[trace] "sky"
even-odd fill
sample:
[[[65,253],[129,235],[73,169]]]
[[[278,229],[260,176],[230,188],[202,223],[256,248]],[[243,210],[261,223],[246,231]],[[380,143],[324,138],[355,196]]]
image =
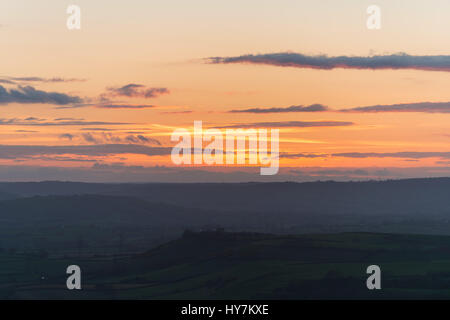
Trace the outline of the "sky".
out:
[[[450,2],[446,0],[308,1],[304,0],[256,1],[108,0],[45,0],[39,1],[5,0],[0,3],[0,65],[0,181],[65,180],[123,182],[189,182],[356,180],[450,176],[450,98],[448,87],[450,80]],[[195,121],[202,121],[205,128],[276,128],[280,130],[280,170],[276,176],[259,176],[259,167],[248,165],[174,165],[169,155],[175,143],[169,139],[174,130],[181,128],[191,130]],[[79,5],[81,29],[67,29],[68,5]],[[380,10],[381,29],[369,29],[367,7],[377,5]]]

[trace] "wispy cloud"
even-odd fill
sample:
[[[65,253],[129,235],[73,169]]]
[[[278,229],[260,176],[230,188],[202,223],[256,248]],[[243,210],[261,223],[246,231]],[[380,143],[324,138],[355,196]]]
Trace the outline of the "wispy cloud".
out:
[[[116,131],[120,129],[117,129],[107,128],[93,127],[89,127],[87,128],[82,128],[79,130],[84,131]]]
[[[328,157],[328,154],[315,154],[297,153],[283,153],[278,156],[281,158],[293,159],[302,158],[321,158]]]
[[[407,158],[414,159],[433,158],[450,159],[450,152],[423,152],[409,151],[407,152],[381,153],[362,153],[358,152],[342,153],[337,153],[331,155],[334,157],[360,158]]]
[[[255,114],[264,113],[279,113],[302,112],[318,112],[329,111],[328,107],[320,104],[311,104],[313,105],[305,106],[300,105],[287,107],[261,108],[238,109],[228,111],[231,113],[257,113]]]
[[[74,135],[67,133],[59,135],[59,138],[62,139],[67,139],[71,141],[72,139],[73,141]]]
[[[154,98],[164,94],[168,94],[171,92],[167,88],[159,87],[147,87],[141,84],[131,83],[121,87],[112,87],[108,88],[109,93],[116,96],[136,97],[147,98]]]
[[[340,110],[342,112],[368,113],[389,112],[413,112],[436,113],[450,113],[450,102],[421,102],[419,103],[408,103],[402,104],[382,105],[378,105],[357,107],[353,108]]]
[[[0,119],[0,126],[5,125],[29,126],[91,126],[98,125],[96,126],[107,125],[128,125],[133,123],[112,122],[96,121],[71,120],[55,121],[45,121],[45,119],[39,119],[33,118],[21,119],[14,118],[10,119]]]
[[[161,145],[161,143],[156,139],[144,136],[140,134],[136,135],[129,135],[124,139],[127,141],[133,143],[141,143],[150,144]]]
[[[90,143],[94,143],[96,144],[102,142],[98,140],[90,133],[82,133],[82,137],[85,141]]]
[[[72,118],[68,117],[66,118],[55,118],[54,121],[82,121],[85,119],[83,118]]]
[[[253,123],[237,124],[219,127],[220,128],[264,128],[279,128],[283,127],[288,128],[296,128],[319,127],[333,127],[350,126],[355,124],[353,122],[335,121],[288,121],[286,122],[257,122]]]
[[[38,145],[34,146],[28,145],[0,145],[0,159],[15,159],[33,156],[50,155],[68,155],[101,156],[108,156],[118,154],[137,154],[151,156],[170,155],[172,148],[168,147],[155,147],[143,145],[129,144],[97,144],[95,145],[82,145],[60,146],[54,146]]]
[[[15,89],[7,89],[0,85],[0,104],[18,103],[27,104],[42,104],[40,103],[59,105],[64,105],[81,103],[82,99],[77,96],[72,96],[64,93],[54,92],[48,92],[36,89],[30,86],[24,86],[26,87],[19,86]]]
[[[184,111],[171,111],[159,112],[162,114],[189,114],[194,112],[190,110],[186,110]]]
[[[450,55],[421,56],[409,55],[405,53],[386,55],[364,56],[336,56],[332,57],[325,55],[307,55],[299,53],[285,52],[280,53],[258,54],[251,54],[232,57],[211,57],[206,59],[206,62],[216,64],[244,63],[255,64],[260,64],[287,67],[306,68],[328,70],[337,68],[354,69],[368,69],[372,70],[393,69],[410,69],[432,71],[441,71],[450,72]]]
[[[86,81],[86,79],[72,78],[67,78],[57,77],[47,78],[32,76],[26,76],[24,77],[0,77],[0,82],[6,83],[13,84],[17,82],[38,82],[49,83],[70,82],[81,82]]]
[[[161,145],[160,141],[154,138],[149,137],[141,134],[129,134],[125,136],[121,136],[107,132],[98,133],[90,132],[82,133],[81,136],[83,140],[89,143],[99,144],[106,143],[123,143],[142,144]]]
[[[23,133],[35,133],[40,131],[30,130],[17,130],[14,132]]]
[[[98,108],[113,109],[138,109],[153,108],[156,106],[152,105],[146,105],[138,104],[140,105],[124,104],[100,104],[95,106]]]
[[[7,79],[0,79],[0,83],[9,84],[15,84],[15,82]]]

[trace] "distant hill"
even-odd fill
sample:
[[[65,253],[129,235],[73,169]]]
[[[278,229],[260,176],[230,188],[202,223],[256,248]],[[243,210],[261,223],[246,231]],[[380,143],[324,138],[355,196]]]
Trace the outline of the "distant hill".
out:
[[[210,211],[180,207],[168,204],[152,203],[136,198],[117,196],[91,195],[74,195],[72,196],[36,196],[0,201],[0,250],[10,248],[17,250],[34,251],[44,250],[48,252],[61,254],[70,253],[99,254],[104,253],[138,251],[179,236],[187,228],[198,228],[204,225],[214,225],[220,216]]]
[[[156,183],[148,184],[99,184],[63,182],[15,183],[0,183],[0,188],[21,196],[50,195],[99,194],[139,198],[152,202],[161,202],[184,207],[197,208],[212,210],[241,211],[290,212],[316,212],[322,214],[357,214],[419,215],[426,216],[441,215],[450,213],[450,178],[433,178],[384,181],[351,182],[271,183],[250,183],[160,184]]]
[[[6,192],[2,190],[0,190],[0,201],[5,200],[9,200],[18,198],[21,197],[17,195],[12,193]]]
[[[166,224],[177,225],[185,225],[194,224],[200,220],[204,222],[212,220],[207,212],[196,209],[184,208],[168,204],[158,203],[152,203],[136,198],[121,196],[110,196],[92,195],[54,196],[36,196],[3,201],[0,201],[0,220],[4,223],[32,224],[61,225],[83,225],[98,224],[104,226],[115,224],[123,226],[132,225],[162,225]]]

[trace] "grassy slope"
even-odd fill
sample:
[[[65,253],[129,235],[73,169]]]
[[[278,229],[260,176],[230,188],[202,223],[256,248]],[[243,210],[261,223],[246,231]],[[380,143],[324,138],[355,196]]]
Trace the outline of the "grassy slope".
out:
[[[250,234],[195,233],[136,256],[116,258],[107,257],[85,258],[81,260],[34,258],[3,253],[0,257],[2,268],[0,272],[0,293],[5,298],[90,298],[196,299],[223,299],[227,298],[264,299],[355,298],[450,298],[450,237],[438,236],[377,234],[363,233],[350,233],[322,235],[278,236]],[[83,272],[83,290],[79,292],[65,290],[65,266],[73,263],[81,265]],[[374,292],[366,289],[366,267],[371,264],[378,264],[382,270],[382,291]]]

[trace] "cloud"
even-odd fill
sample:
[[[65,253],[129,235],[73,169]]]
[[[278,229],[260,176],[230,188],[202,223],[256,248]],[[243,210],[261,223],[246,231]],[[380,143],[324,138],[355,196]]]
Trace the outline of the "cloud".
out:
[[[161,144],[157,139],[146,137],[142,135],[138,134],[140,135],[129,135],[124,139],[127,141],[133,143],[148,143],[152,144],[161,145]]]
[[[55,118],[54,121],[82,121],[85,119],[81,118]]]
[[[388,55],[362,56],[340,56],[330,57],[326,55],[306,55],[298,53],[286,52],[279,53],[259,54],[253,55],[253,54],[230,57],[211,57],[206,59],[207,63],[219,64],[242,63],[271,65],[285,67],[308,68],[314,69],[329,70],[337,68],[352,69],[367,69],[371,70],[394,69],[410,69],[432,71],[441,71],[450,72],[450,55],[420,56],[409,55],[405,53],[401,53]]]
[[[81,157],[76,157],[56,156],[35,156],[31,158],[34,160],[54,161],[63,162],[97,162],[97,160],[93,159],[89,159]]]
[[[86,142],[93,143],[100,143],[100,141],[95,138],[91,133],[82,133],[82,137]]]
[[[128,125],[133,123],[110,122],[96,121],[71,120],[55,121],[42,121],[46,119],[39,119],[31,117],[26,119],[18,119],[14,118],[10,119],[0,119],[0,126],[5,125],[29,126],[81,126],[102,125]]]
[[[96,106],[96,104],[90,103],[76,103],[76,104],[60,106],[55,107],[54,109],[75,109],[88,107],[92,107]]]
[[[340,110],[342,112],[356,112],[367,113],[390,112],[413,112],[436,113],[450,113],[450,102],[423,102],[419,103],[408,103],[402,104],[382,105],[366,106]]]
[[[42,166],[18,165],[0,165],[0,181],[41,181],[46,180],[100,182],[137,182],[141,183],[160,182],[232,182],[236,183],[247,182],[284,182],[289,181],[304,182],[332,180],[337,181],[347,181],[351,180],[362,181],[377,179],[390,179],[450,176],[450,166],[439,167],[401,168],[313,168],[280,168],[280,174],[272,176],[259,176],[259,168],[249,167],[217,168],[204,167],[198,168],[156,166],[148,167],[118,163],[111,163],[95,162],[89,167],[63,167],[51,165]],[[87,159],[79,157],[64,158],[64,156],[37,156],[40,158],[47,157],[49,161],[60,159],[61,161],[73,159],[77,161],[90,161]]]
[[[157,87],[145,87],[144,85],[131,83],[121,87],[111,87],[107,90],[112,94],[116,96],[136,97],[147,98],[154,98],[164,94],[168,94],[171,92],[167,88]]]
[[[153,108],[156,106],[152,105],[139,105],[121,104],[99,104],[101,105],[96,105],[97,108],[116,109],[136,109]]]
[[[232,110],[228,112],[232,113],[277,113],[300,112],[321,112],[329,110],[328,107],[320,104],[312,104],[314,105],[304,106],[301,105],[295,106],[276,108],[252,108],[240,110]]]
[[[1,82],[3,80],[10,81],[10,83],[15,83],[16,81],[21,82],[42,82],[47,83],[68,82],[81,82],[86,81],[85,79],[69,78],[56,77],[50,78],[37,77],[33,76],[28,76],[30,77],[4,77],[0,79]]]
[[[299,158],[319,158],[328,157],[328,155],[326,154],[314,154],[296,153],[284,153],[279,155],[280,158],[294,159]]]
[[[292,128],[320,127],[331,127],[350,126],[355,124],[353,122],[333,121],[289,121],[285,122],[258,122],[254,123],[238,124],[226,126],[218,127],[223,129],[230,128],[263,128],[261,127],[268,128],[279,128],[283,127]]]
[[[89,128],[82,128],[79,130],[84,131],[115,131],[119,129],[103,128],[99,128],[91,127]]]
[[[73,141],[74,135],[67,133],[64,134],[62,134],[58,137],[61,139],[67,139],[71,141],[72,139]]]
[[[189,114],[194,112],[190,110],[186,110],[184,111],[169,111],[161,112],[161,114]]]
[[[0,83],[9,84],[15,84],[15,82],[10,80],[4,79],[0,79]]]
[[[44,121],[47,119],[43,119],[34,117],[29,117],[24,120],[29,121]]]
[[[81,137],[87,142],[96,144],[107,143],[121,143],[144,144],[151,144],[160,146],[162,144],[158,140],[153,138],[147,137],[141,134],[136,135],[130,134],[124,137],[121,137],[108,132],[104,132],[100,133],[82,133]]]
[[[118,154],[137,154],[151,156],[170,155],[172,148],[168,147],[154,147],[142,145],[130,144],[98,144],[96,145],[74,145],[66,146],[26,145],[0,145],[0,159],[10,159],[25,158],[33,156],[52,155],[65,155],[69,154],[73,155],[94,156],[108,156]]]
[[[51,78],[47,78],[31,76],[27,76],[29,77],[0,77],[0,83],[11,84],[16,84],[26,82],[32,82],[53,83],[60,83],[77,82],[81,82],[86,81],[86,79],[68,78],[55,77]]]
[[[311,171],[310,173],[314,174],[339,176],[346,175],[362,176],[366,176],[370,175],[369,171],[360,169],[347,170],[325,169],[323,170]]]
[[[0,85],[0,104],[18,103],[27,104],[37,104],[42,103],[49,104],[62,105],[82,103],[82,99],[80,97],[67,95],[67,94],[55,92],[49,92],[38,90],[30,86],[24,86],[26,87],[19,86],[15,89],[7,89]]]
[[[358,152],[348,153],[337,153],[331,155],[335,157],[360,158],[407,158],[414,159],[433,158],[450,159],[450,152],[416,152],[406,152],[384,153],[362,153]]]

